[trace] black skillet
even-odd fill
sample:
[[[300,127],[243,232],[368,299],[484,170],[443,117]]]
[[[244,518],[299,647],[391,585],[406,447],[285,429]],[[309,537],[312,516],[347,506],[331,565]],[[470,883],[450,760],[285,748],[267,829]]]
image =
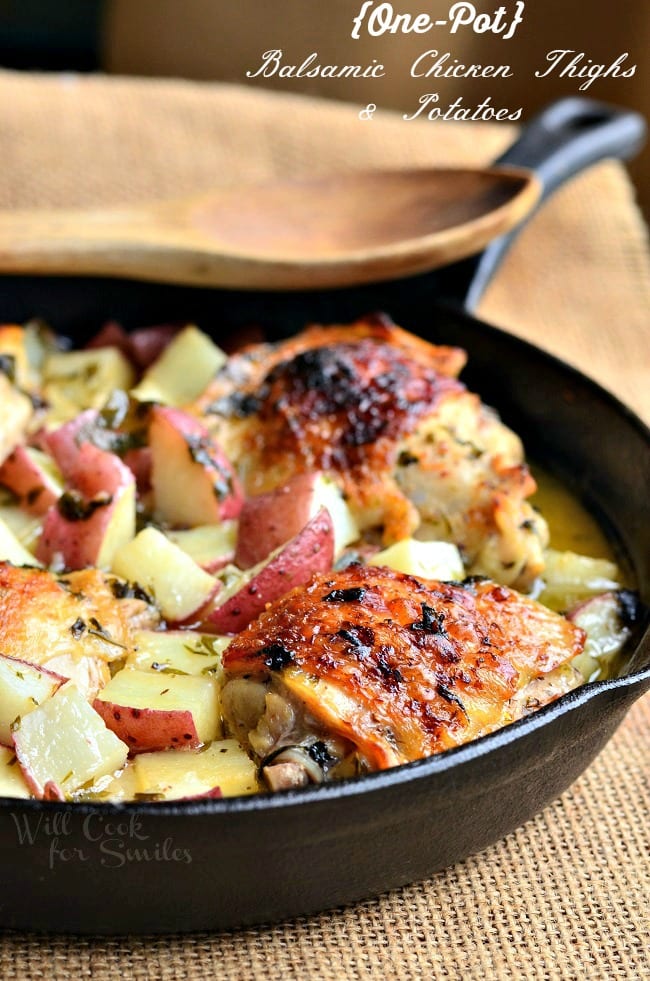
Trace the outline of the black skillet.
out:
[[[352,902],[428,876],[503,837],[563,792],[601,750],[635,699],[650,688],[650,633],[646,619],[637,630],[623,675],[614,680],[586,685],[520,722],[455,751],[356,780],[270,796],[174,804],[82,805],[0,800],[0,923],[6,928],[93,934],[154,933],[213,929],[278,919]],[[346,320],[382,308],[411,331],[470,350],[470,364],[464,377],[524,438],[529,454],[566,481],[606,523],[647,604],[650,600],[650,526],[647,497],[650,480],[650,431],[621,404],[581,374],[525,342],[470,317],[461,306],[473,307],[508,244],[498,241],[479,258],[430,275],[352,290],[294,294],[231,293],[107,280],[8,278],[2,283],[1,319],[23,321],[37,314],[79,341],[110,317],[131,326],[191,319],[218,338],[251,323],[262,323],[273,337],[289,333],[309,321]],[[568,177],[605,156],[629,157],[643,141],[644,126],[638,116],[582,100],[567,100],[551,107],[529,126],[504,160],[537,169],[547,196]]]

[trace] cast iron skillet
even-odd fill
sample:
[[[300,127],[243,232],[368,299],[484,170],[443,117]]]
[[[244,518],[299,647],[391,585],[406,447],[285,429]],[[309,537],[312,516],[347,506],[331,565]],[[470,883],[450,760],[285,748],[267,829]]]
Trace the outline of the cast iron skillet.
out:
[[[607,742],[633,701],[650,688],[650,633],[647,622],[640,625],[624,674],[615,680],[587,685],[512,726],[445,754],[356,780],[268,796],[176,804],[80,805],[0,800],[1,925],[8,928],[93,934],[154,933],[213,929],[278,919],[347,903],[420,879],[489,845],[528,819],[565,790]],[[631,567],[646,605],[650,600],[650,525],[646,500],[650,477],[650,431],[624,407],[586,377],[532,346],[468,316],[457,301],[474,304],[504,251],[504,242],[498,242],[480,258],[437,274],[358,290],[305,294],[246,294],[163,287],[121,281],[6,279],[2,289],[2,319],[20,321],[38,315],[80,340],[111,316],[131,326],[192,318],[217,338],[247,323],[264,323],[274,335],[286,334],[310,320],[344,320],[382,308],[411,331],[470,350],[470,363],[464,378],[524,436],[529,454],[570,484],[611,529],[622,556]],[[574,99],[555,105],[533,123],[506,159],[538,169],[547,194],[573,173],[606,155],[628,156],[643,138],[643,125],[637,116]],[[456,305],[439,300],[454,295]]]

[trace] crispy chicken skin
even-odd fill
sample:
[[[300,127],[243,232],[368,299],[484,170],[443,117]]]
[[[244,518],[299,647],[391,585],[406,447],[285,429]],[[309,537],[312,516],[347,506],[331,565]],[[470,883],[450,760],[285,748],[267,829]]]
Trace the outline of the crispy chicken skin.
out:
[[[223,656],[228,683],[223,694],[228,725],[240,735],[247,728],[249,744],[261,755],[311,735],[356,751],[365,769],[381,769],[429,756],[488,733],[530,710],[525,697],[529,685],[535,709],[575,686],[581,678],[567,663],[583,649],[586,634],[568,620],[508,588],[486,580],[469,580],[462,584],[425,581],[382,567],[351,566],[344,570],[314,577],[307,587],[299,587],[274,604],[232,641]],[[258,710],[243,719],[235,714],[239,702],[229,687],[262,682],[263,697],[254,692]]]
[[[378,316],[348,326],[312,327],[280,344],[253,345],[230,360],[192,409],[207,419],[230,458],[237,461],[247,493],[252,494],[273,490],[298,472],[326,471],[338,480],[362,530],[380,528],[386,545],[412,535],[453,541],[460,546],[468,570],[526,589],[543,569],[543,549],[549,539],[545,523],[526,501],[536,486],[525,465],[521,443],[456,377],[466,360],[460,349],[436,346],[411,335]]]
[[[140,591],[135,591],[120,580],[92,568],[57,576],[45,570],[0,563],[0,653],[46,666],[68,677],[74,677],[81,688],[89,693],[109,680],[108,662],[125,657],[133,647],[132,630],[157,626],[160,616]]]

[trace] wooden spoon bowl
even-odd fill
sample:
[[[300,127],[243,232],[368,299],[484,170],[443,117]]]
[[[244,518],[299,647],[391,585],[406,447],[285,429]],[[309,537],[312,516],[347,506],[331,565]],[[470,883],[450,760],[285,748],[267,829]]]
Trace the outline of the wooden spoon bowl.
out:
[[[149,204],[93,211],[19,211],[0,214],[0,273],[119,276],[161,282],[246,289],[303,289],[343,286],[403,277],[439,267],[480,251],[493,239],[509,231],[532,211],[540,197],[540,186],[532,172],[511,166],[479,170],[430,169],[362,172],[271,184],[228,187],[206,194]]]

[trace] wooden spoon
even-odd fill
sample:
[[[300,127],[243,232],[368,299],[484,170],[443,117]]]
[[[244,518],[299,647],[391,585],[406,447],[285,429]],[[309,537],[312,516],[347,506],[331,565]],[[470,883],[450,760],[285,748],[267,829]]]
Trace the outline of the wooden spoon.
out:
[[[249,289],[301,289],[350,285],[397,278],[435,268],[481,251],[490,240],[505,233],[532,211],[541,193],[536,179],[528,170],[507,167],[478,170],[432,169],[366,172],[264,185],[242,185],[182,199],[103,210],[14,211],[0,214],[0,273],[115,276],[153,281]]]

